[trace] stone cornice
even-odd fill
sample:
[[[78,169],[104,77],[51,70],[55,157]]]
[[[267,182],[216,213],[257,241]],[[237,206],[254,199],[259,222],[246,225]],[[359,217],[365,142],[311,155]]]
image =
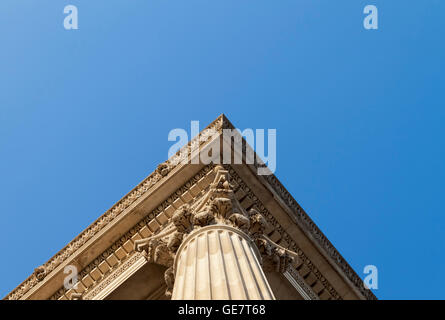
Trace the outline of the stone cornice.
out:
[[[145,260],[140,253],[136,252],[130,257],[122,264],[117,268],[105,279],[101,282],[92,290],[83,296],[83,300],[94,300],[99,293],[103,290],[107,288],[111,283],[121,276],[124,272],[130,268],[139,260]]]
[[[291,283],[300,293],[305,300],[320,300],[318,296],[313,290],[304,280],[298,272],[298,271],[293,268],[289,268],[289,269],[284,275]]]
[[[135,240],[141,239],[141,236],[147,236],[163,228],[168,218],[174,210],[173,203],[181,199],[183,195],[187,193],[190,188],[195,186],[200,181],[206,177],[206,175],[211,174],[211,166],[206,166],[174,192],[165,200],[161,203],[152,211],[146,214],[144,218],[139,221],[115,242],[103,252],[98,255],[94,260],[79,272],[79,278],[81,281],[87,277],[93,276],[98,267],[111,256],[116,255],[119,261],[119,269],[121,264],[126,264],[127,259],[134,255],[133,244]],[[85,293],[87,297],[90,297],[90,291],[94,289],[109,277],[107,273],[95,280],[93,285],[87,289]],[[67,290],[63,287],[56,291],[49,299],[56,300],[67,294]],[[128,255],[117,253],[122,252],[129,251]],[[159,216],[163,216],[162,220]],[[167,211],[171,213],[166,214]],[[164,223],[160,221],[161,219]]]
[[[286,247],[292,251],[297,253],[299,262],[301,263],[297,268],[302,270],[303,264],[307,270],[314,275],[324,288],[334,300],[342,300],[341,296],[322,274],[307,255],[297,244],[292,238],[281,226],[274,216],[265,206],[261,201],[232,168],[229,168],[229,173],[237,184],[237,190],[241,188],[246,195],[250,198],[253,204],[252,207],[254,208],[265,217],[268,223],[272,226],[274,231],[278,233],[284,242],[287,243]]]
[[[128,248],[133,248],[134,243],[141,239],[141,236],[147,236],[147,226],[153,225],[150,228],[154,234],[166,229],[171,220],[161,219],[165,222],[157,222],[159,216],[169,211],[168,217],[172,215],[171,205],[180,199],[199,184],[200,193],[190,202],[191,206],[195,208],[200,205],[208,192],[209,184],[213,178],[213,166],[210,165],[205,167],[192,178],[185,183],[173,193],[153,211],[148,213],[144,218],[130,229],[124,235],[105,251],[98,255],[99,256],[79,273],[80,284],[83,289],[81,289],[82,299],[95,299],[96,295],[107,287],[117,277],[129,268],[131,268],[135,260],[135,251]],[[237,188],[243,188],[249,195],[259,208],[264,208],[255,196],[250,192],[244,182],[237,175],[234,171],[227,166],[236,181]],[[101,276],[99,270],[101,265],[114,255],[118,256],[119,262]],[[50,297],[51,300],[64,299],[72,299],[72,295],[75,291],[68,291],[62,286],[57,292]],[[283,236],[289,238],[284,232],[270,213],[266,211],[262,212],[267,215],[268,219]],[[299,282],[303,288],[307,288],[302,277],[299,278],[295,272],[290,272],[295,282]],[[335,298],[337,294],[326,281],[323,285],[331,294],[331,296]],[[121,257],[117,252],[122,252],[124,247],[129,253]],[[90,278],[97,276],[93,284]],[[300,256],[305,257],[300,249]],[[182,204],[177,204],[178,208]]]
[[[225,116],[221,115],[201,132],[198,136],[193,139],[174,156],[163,164],[159,165],[157,169],[146,178],[81,233],[48,261],[40,267],[17,287],[8,294],[4,299],[15,300],[19,299],[46,277],[62,263],[67,260],[70,256],[90,239],[105,227],[111,221],[121,214],[121,213],[170,172],[175,166],[180,165],[180,154],[190,154],[192,147],[197,144],[199,145],[207,143],[200,141],[200,137],[209,130],[221,131],[223,127]]]
[[[127,208],[149,190],[155,186],[161,179],[167,176],[176,166],[180,165],[181,155],[185,154],[189,155],[196,145],[202,145],[206,143],[201,141],[201,136],[205,136],[209,130],[215,130],[220,133],[225,129],[234,129],[234,127],[224,115],[221,115],[185,146],[173,157],[161,165],[152,173],[93,223],[47,262],[39,268],[16,288],[7,295],[4,299],[20,299],[30,290],[43,280],[61,264],[68,259],[82,246],[91,239],[108,224],[115,219]],[[363,282],[350,266],[310,218],[274,175],[261,178],[268,183],[283,202],[291,209],[297,222],[302,228],[320,247],[333,265],[340,271],[339,274],[343,277],[366,299],[376,299],[373,293],[364,287]],[[318,271],[318,278],[324,281],[323,285],[328,288],[331,288],[330,293],[334,298],[338,298],[338,294],[333,289],[326,281]],[[256,162],[253,167],[258,168],[260,165]],[[295,252],[299,252],[297,247]],[[308,265],[312,265],[310,261]]]
[[[311,235],[311,238],[324,250],[326,254],[331,260],[331,262],[341,270],[340,275],[345,276],[360,293],[368,300],[377,300],[376,296],[369,290],[364,287],[363,281],[356,273],[338,251],[326,237],[318,227],[281,183],[274,175],[269,176],[264,176],[264,177],[295,215],[297,221],[304,231]]]
[[[329,258],[331,263],[337,267],[341,271],[340,273],[365,299],[372,300],[377,300],[376,296],[370,290],[366,289],[361,278],[356,273],[318,227],[304,210],[282,184],[274,174],[266,176],[261,176],[273,189],[276,193],[285,203],[295,215],[297,221],[304,231],[316,242]],[[222,114],[223,129],[235,129],[232,123]],[[256,170],[261,166],[256,162],[252,165]],[[245,153],[246,147],[246,143],[243,143],[243,156]]]

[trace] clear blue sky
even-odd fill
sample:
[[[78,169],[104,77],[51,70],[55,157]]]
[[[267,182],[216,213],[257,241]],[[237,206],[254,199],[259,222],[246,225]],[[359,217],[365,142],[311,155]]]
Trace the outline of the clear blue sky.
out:
[[[374,292],[381,299],[445,298],[444,290],[445,250],[444,231],[445,152],[444,148],[445,68],[445,1],[307,0],[167,0],[93,0],[1,0],[0,5],[0,222],[0,297],[4,296],[104,212],[166,159],[170,145],[167,136],[172,128],[189,128],[191,119],[206,125],[223,112],[239,128],[276,128],[278,143],[277,176],[361,277],[365,265],[372,264],[379,268],[379,289]],[[378,6],[380,29],[371,31],[363,29],[363,8],[370,3]],[[79,8],[79,30],[67,31],[63,28],[63,7],[70,3]]]

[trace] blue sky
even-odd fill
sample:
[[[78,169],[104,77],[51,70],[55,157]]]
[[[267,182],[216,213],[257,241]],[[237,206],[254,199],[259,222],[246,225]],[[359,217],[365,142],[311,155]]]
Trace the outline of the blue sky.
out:
[[[167,141],[168,132],[175,128],[189,129],[191,120],[199,120],[204,127],[222,112],[239,128],[277,128],[277,176],[361,277],[365,265],[377,265],[379,272],[379,289],[374,292],[381,299],[444,299],[445,242],[442,235],[445,222],[443,199],[445,187],[444,112],[445,30],[445,2],[440,0],[413,1],[247,0],[168,0],[96,1],[76,0],[2,0],[0,4],[0,210],[1,231],[0,297],[5,295],[97,218],[165,160],[172,142]],[[66,31],[63,27],[63,7],[69,4],[77,5],[79,12],[79,30]],[[363,29],[363,8],[370,3],[379,8],[379,30]]]

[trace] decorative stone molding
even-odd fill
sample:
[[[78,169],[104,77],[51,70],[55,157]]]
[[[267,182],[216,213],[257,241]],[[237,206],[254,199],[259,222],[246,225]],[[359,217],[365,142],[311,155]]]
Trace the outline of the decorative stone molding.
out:
[[[210,130],[220,131],[222,129],[224,116],[222,115],[214,121],[196,137],[180,150],[173,157],[162,164],[127,195],[114,205],[111,209],[106,212],[85,230],[47,262],[43,266],[47,275],[57,268],[59,265],[65,261],[84,244],[93,237],[109,223],[122,213],[127,208],[169,173],[176,166],[181,163],[181,156],[190,154],[192,146],[202,145],[208,142],[202,138],[203,134]],[[40,281],[35,276],[31,275],[5,297],[5,299],[14,300],[20,299],[24,295]]]
[[[249,238],[242,241],[252,242],[255,249],[259,254],[258,258],[260,263],[264,261],[264,269],[283,273],[287,270],[296,254],[276,244],[264,234],[266,222],[263,216],[256,210],[246,211],[236,198],[230,180],[229,172],[222,166],[218,165],[214,168],[215,178],[206,194],[192,204],[184,204],[174,213],[168,226],[157,234],[147,238],[135,241],[134,246],[135,251],[142,252],[148,261],[166,266],[165,278],[167,287],[166,296],[171,297],[174,285],[174,277],[177,271],[175,261],[177,261],[177,250],[193,237],[203,228],[211,226],[219,226],[220,230],[226,226],[240,231]],[[234,273],[240,270],[234,269]],[[266,292],[266,296],[270,297]]]
[[[266,208],[259,199],[231,167],[227,166],[229,173],[233,180],[237,185],[236,190],[240,189],[251,199],[252,203],[251,207],[258,212],[265,218],[267,223],[273,226],[274,231],[278,232],[282,242],[287,244],[286,246],[291,252],[296,254],[295,258],[302,262],[303,265],[310,270],[320,282],[324,288],[334,300],[341,300],[341,297],[325,277],[319,271],[303,251],[299,248],[295,242],[282,228],[275,218]]]
[[[313,240],[317,242],[320,246],[345,275],[347,279],[351,282],[366,299],[371,300],[377,300],[376,296],[368,289],[364,286],[363,281],[335,248],[322,232],[293,197],[285,188],[274,174],[262,176],[278,195],[282,199],[295,215],[297,222],[303,230],[312,236]],[[235,128],[231,122],[223,115],[222,126],[225,129],[233,129]],[[258,157],[254,156],[255,162],[253,166],[257,169],[264,166],[263,164],[256,161]],[[242,153],[246,155],[246,150],[247,144],[243,138],[242,149]],[[327,285],[326,281],[317,270],[315,273],[322,282]],[[339,296],[334,294],[334,298],[339,298]],[[329,293],[334,293],[331,289]]]
[[[296,215],[297,220],[302,228],[312,235],[313,239],[322,247],[334,263],[335,262],[357,289],[359,289],[360,293],[369,300],[375,300],[377,299],[372,292],[364,287],[363,281],[355,272],[327,238],[325,236],[312,220],[299,205],[296,201],[287,191],[278,180],[275,176],[265,176],[265,178],[272,186],[279,195],[286,203]],[[317,272],[320,278],[322,278],[321,274]]]
[[[280,233],[281,237],[291,244],[289,247],[296,251],[298,255],[298,260],[302,260],[306,264],[311,267],[311,271],[317,273],[322,281],[323,285],[330,293],[334,299],[340,298],[335,291],[312,264],[302,251],[297,247],[286,233],[281,228],[273,216],[264,207],[259,200],[236,173],[232,168],[228,167],[232,183],[236,185],[234,191],[242,188],[255,205],[249,210],[250,222],[250,226],[249,231],[254,239],[258,239],[264,231],[268,224],[273,225],[273,230],[277,230]],[[126,243],[137,235],[159,214],[168,207],[206,175],[211,174],[212,166],[206,166],[193,178],[187,182],[175,192],[155,210],[149,214],[110,247],[100,255],[89,265],[80,272],[79,278],[84,279],[109,257]],[[114,277],[110,275],[98,281],[84,293],[84,299],[90,299],[110,283]],[[125,269],[132,265],[132,259],[128,258],[124,258],[121,265],[116,266],[119,269]],[[266,270],[273,270],[273,264],[269,264],[267,256],[262,258],[263,262],[263,268]],[[57,299],[64,295],[67,290],[63,287],[50,299]],[[199,198],[198,194],[196,203],[192,204],[194,208],[208,198]],[[194,219],[197,225],[202,224],[198,219],[205,210],[195,215],[198,218]],[[180,207],[176,212],[180,218],[179,213],[188,206]],[[169,224],[169,221],[166,225],[162,225],[160,229],[165,231]],[[171,277],[167,276],[166,283],[171,281]],[[171,293],[173,285],[168,285]],[[179,248],[179,243],[175,245]],[[234,222],[230,220],[229,224]],[[128,262],[124,259],[130,259]],[[206,193],[202,193],[202,197]],[[237,209],[243,211],[245,209]],[[261,245],[257,245],[261,249]],[[119,274],[124,271],[121,270]],[[295,275],[295,273],[290,274]]]
[[[303,299],[308,300],[321,300],[318,296],[313,290],[304,280],[298,272],[298,271],[291,267],[284,274],[285,276],[289,281],[297,290],[303,298]]]
[[[115,252],[126,252],[123,248],[126,243],[131,242],[133,238],[140,237],[148,232],[150,232],[147,226],[154,221],[157,216],[164,214],[164,211],[171,207],[172,203],[181,197],[182,194],[186,193],[188,189],[206,176],[211,170],[211,166],[206,166],[201,171],[188,181],[162,203],[153,211],[147,214],[143,219],[127,232],[111,246],[97,257],[97,258],[86,267],[79,272],[79,279],[83,279],[91,277],[91,274],[95,272],[102,263],[111,257],[115,257],[119,260],[118,264],[123,264],[129,257],[132,253],[124,254],[124,258],[119,258],[120,255]],[[49,298],[56,301],[68,291],[62,286],[57,292]],[[85,285],[87,288],[87,293],[93,290],[106,279],[102,278],[95,280],[91,287]],[[102,277],[106,277],[105,273]],[[90,297],[89,293],[87,297]]]
[[[184,156],[189,156],[194,148],[205,144],[206,140],[201,137],[210,137],[213,131],[222,132],[222,129],[233,129],[234,127],[225,116],[221,115],[196,137],[192,140],[174,156],[161,165],[128,194],[41,267],[36,268],[35,272],[4,298],[7,299],[20,299],[31,289],[50,275],[59,265],[67,260],[81,247],[96,235],[106,226],[143,195],[153,188],[161,179],[166,178],[175,167],[180,163]],[[335,265],[341,270],[341,274],[348,279],[366,299],[376,299],[372,292],[364,287],[363,282],[293,198],[273,174],[262,178],[276,193],[293,213],[298,224],[325,252]],[[284,231],[272,215],[265,208],[259,200],[229,166],[225,166],[229,173],[233,183],[238,184],[248,195],[254,204],[254,209],[279,233],[284,246],[297,254],[297,260],[301,263],[298,268],[300,273],[307,269],[312,273],[323,286],[323,295],[326,291],[334,299],[341,299],[341,297],[313,264],[307,256]],[[156,216],[172,206],[173,202],[188,190],[197,181],[189,181],[130,230],[120,239],[81,271],[80,278],[86,277],[125,244],[132,241],[148,223],[160,226],[161,222],[157,220]],[[259,240],[252,228],[254,224],[258,227],[259,220],[252,222],[251,216],[255,216],[249,210],[241,209],[239,213],[234,211],[233,216],[225,218],[226,223],[245,231],[249,225],[250,236]],[[193,218],[192,224],[201,227],[211,224],[214,217],[210,213],[215,211],[219,214],[225,210],[224,205],[234,205],[224,201],[216,204],[214,208],[210,207],[208,202]],[[274,251],[271,265],[281,270],[285,263],[280,255],[281,250],[275,246],[273,251],[267,248],[267,242],[263,237],[262,241],[266,241],[257,245],[267,256],[262,258],[264,268],[268,268],[268,252]],[[182,240],[178,233],[170,243],[170,249],[178,248]],[[65,291],[62,286],[51,298],[56,299],[64,295]],[[202,199],[207,190],[203,191],[195,197]],[[93,288],[103,281],[98,280],[94,282]],[[126,254],[121,263],[127,259],[129,254]],[[262,166],[262,164],[255,163],[255,167]],[[242,147],[245,151],[245,142]],[[205,170],[210,170],[210,165]]]
[[[139,253],[135,253],[130,257],[129,257],[125,262],[120,265],[105,279],[90,291],[85,294],[83,299],[86,300],[93,300],[95,296],[105,289],[114,281],[121,276],[124,272],[130,268],[140,259],[141,259],[141,255]]]

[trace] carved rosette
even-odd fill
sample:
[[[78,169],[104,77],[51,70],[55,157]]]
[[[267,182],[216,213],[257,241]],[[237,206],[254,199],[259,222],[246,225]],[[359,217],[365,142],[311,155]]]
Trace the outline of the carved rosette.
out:
[[[257,211],[252,209],[248,212],[241,206],[235,196],[228,171],[220,164],[214,168],[216,176],[207,193],[198,200],[191,204],[185,204],[178,209],[171,218],[168,225],[155,236],[135,241],[135,250],[142,252],[148,261],[166,266],[165,279],[167,285],[166,296],[171,297],[175,281],[177,254],[178,250],[184,242],[188,241],[201,231],[200,229],[212,226],[220,226],[224,229],[232,228],[241,232],[246,243],[255,246],[256,260],[262,267],[264,271],[275,271],[284,273],[292,261],[292,253],[271,241],[264,233],[267,223],[264,217]],[[266,296],[273,297],[273,295],[266,294]]]

